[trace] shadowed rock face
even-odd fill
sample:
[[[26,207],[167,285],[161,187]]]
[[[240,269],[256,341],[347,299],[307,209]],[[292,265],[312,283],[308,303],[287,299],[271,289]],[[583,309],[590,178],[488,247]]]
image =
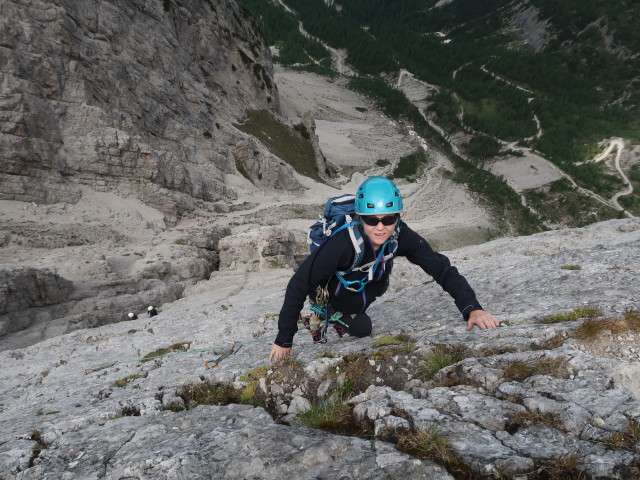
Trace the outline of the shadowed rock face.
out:
[[[244,136],[230,124],[242,118],[246,109],[278,108],[277,89],[270,80],[273,74],[269,50],[253,24],[232,1],[173,2],[151,1],[76,1],[70,0],[25,2],[10,0],[2,3],[2,44],[3,72],[0,137],[3,147],[0,153],[0,198],[41,203],[76,202],[81,198],[80,183],[99,190],[132,193],[151,206],[163,211],[170,224],[193,206],[194,198],[208,201],[235,198],[236,193],[225,184],[224,174],[236,172],[231,151]],[[281,188],[297,188],[290,169],[267,155],[268,170],[273,170]],[[272,187],[266,178],[260,186]]]
[[[604,314],[594,319],[620,318],[639,303],[640,227],[638,220],[615,220],[580,229],[563,230],[514,239],[507,238],[447,253],[475,288],[482,303],[504,323],[500,329],[467,332],[451,299],[408,262],[396,262],[389,291],[370,308],[374,338],[339,337],[331,331],[326,345],[313,344],[309,334],[300,330],[294,341],[295,362],[268,364],[267,359],[290,269],[247,272],[217,272],[189,296],[164,306],[158,316],[78,331],[22,349],[0,352],[0,468],[8,479],[42,478],[46,475],[75,478],[179,478],[266,479],[282,473],[299,478],[439,478],[496,478],[549,478],[550,472],[567,474],[556,478],[592,478],[637,479],[640,457],[636,432],[640,419],[638,330],[619,331],[612,325],[593,341],[579,340],[576,331],[587,319],[551,324],[543,322],[550,314],[598,303]],[[297,414],[327,401],[350,381],[358,388],[346,400],[353,421],[366,429],[366,438],[339,436],[302,426]],[[461,462],[455,471],[397,450],[393,445],[404,431],[435,429],[442,433]],[[237,390],[238,396],[228,394],[218,407],[185,398],[185,390],[208,385]],[[455,362],[426,378],[423,366],[435,348],[449,347],[459,354]],[[243,342],[242,348],[208,371],[203,362],[220,357],[233,342]],[[376,339],[404,334],[404,346],[376,347]],[[136,360],[149,354],[172,350],[171,355],[144,362]],[[265,408],[239,404],[242,390],[246,401],[259,400]],[[254,379],[242,375],[258,367],[264,367]],[[105,365],[95,372],[83,376],[82,371]],[[582,268],[570,270],[561,267],[569,264]]]

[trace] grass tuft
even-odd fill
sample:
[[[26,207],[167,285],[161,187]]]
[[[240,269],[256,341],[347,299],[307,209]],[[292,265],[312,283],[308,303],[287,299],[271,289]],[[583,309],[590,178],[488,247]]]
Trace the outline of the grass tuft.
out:
[[[187,408],[193,408],[198,405],[226,405],[232,403],[240,403],[240,392],[229,385],[204,383],[197,385],[191,385],[178,392],[178,396],[183,399]]]
[[[436,428],[430,428],[428,429],[420,429],[414,430],[408,433],[400,434],[396,445],[397,449],[415,457],[421,459],[427,459],[443,466],[456,478],[475,478],[475,475],[456,453],[451,444],[446,438],[442,432]]]
[[[629,450],[633,450],[635,446],[640,440],[640,423],[636,420],[630,420],[629,425],[624,430],[617,432],[603,440],[605,447],[611,450],[618,450],[622,449]]]
[[[541,472],[544,476],[543,478],[551,480],[586,480],[590,478],[583,469],[583,461],[578,455],[572,454],[556,459]]]
[[[629,309],[625,313],[621,319],[610,318],[606,318],[598,320],[593,318],[587,320],[573,331],[575,338],[585,341],[594,340],[604,331],[609,331],[614,334],[621,334],[629,331],[636,332],[640,331],[640,315],[637,311]]]
[[[336,434],[350,435],[362,433],[364,428],[356,423],[352,413],[353,409],[346,403],[353,393],[355,385],[353,381],[347,380],[342,386],[337,388],[323,400],[319,401],[308,410],[297,415],[304,425],[310,428],[316,428]]]
[[[544,323],[550,324],[562,322],[573,321],[583,318],[591,319],[603,315],[602,310],[596,306],[586,306],[584,307],[578,307],[569,312],[560,312],[549,315],[544,321]]]
[[[504,370],[505,381],[521,381],[535,375],[547,375],[562,378],[568,378],[569,372],[569,365],[565,358],[560,357],[553,359],[542,359],[532,365],[519,361],[515,361],[509,364]]]
[[[540,413],[542,412],[535,412],[525,411],[523,412],[517,412],[513,417],[510,422],[513,426],[522,427],[528,427],[536,425],[544,425],[553,428],[557,428],[561,423],[557,415],[550,412]]]
[[[436,347],[429,353],[427,357],[422,363],[420,367],[423,374],[423,379],[426,381],[432,380],[436,373],[444,368],[459,362],[463,358],[459,348],[440,345]]]

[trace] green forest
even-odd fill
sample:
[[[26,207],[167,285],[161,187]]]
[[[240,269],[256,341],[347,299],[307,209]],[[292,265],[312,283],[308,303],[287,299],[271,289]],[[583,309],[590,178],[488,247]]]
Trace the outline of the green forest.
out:
[[[259,21],[269,44],[279,47],[278,62],[323,73],[330,72],[330,53],[319,43],[304,36],[297,28],[300,20],[306,31],[329,46],[348,50],[347,60],[363,77],[396,74],[403,68],[425,81],[439,87],[439,93],[432,96],[430,110],[438,115],[438,123],[451,133],[463,129],[459,116],[464,111],[464,127],[474,130],[480,139],[470,144],[466,151],[480,161],[494,151],[498,141],[519,141],[522,146],[532,147],[575,178],[580,185],[604,195],[622,187],[620,179],[604,174],[602,165],[575,165],[593,156],[601,140],[615,135],[640,142],[640,75],[636,57],[640,49],[640,2],[632,0],[532,0],[527,4],[536,9],[538,21],[546,25],[547,37],[536,48],[526,42],[521,29],[513,27],[513,3],[506,0],[457,0],[436,8],[437,0],[344,0],[328,7],[323,0],[282,0],[295,13],[288,13],[279,3],[260,0],[238,0]],[[395,92],[388,92],[388,109],[398,104]],[[539,120],[543,134],[538,136],[534,116]]]

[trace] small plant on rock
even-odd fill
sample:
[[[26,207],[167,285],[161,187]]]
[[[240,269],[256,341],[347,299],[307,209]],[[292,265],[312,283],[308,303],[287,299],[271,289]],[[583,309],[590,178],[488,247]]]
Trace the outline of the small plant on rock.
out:
[[[240,403],[240,392],[229,385],[205,383],[188,386],[178,393],[178,396],[182,398],[187,408],[193,408],[198,405],[226,405],[232,403]]]
[[[515,361],[509,364],[504,370],[505,381],[521,381],[529,377],[536,375],[547,375],[562,378],[567,378],[569,373],[568,363],[566,359],[561,357],[553,359],[542,359],[532,365],[519,361]]]
[[[263,392],[259,388],[259,384],[260,378],[266,377],[269,370],[269,366],[259,366],[247,372],[239,378],[241,379],[239,380],[247,382],[247,386],[242,391],[240,395],[241,404],[250,404],[256,406],[263,405],[265,401],[266,397]]]
[[[640,423],[636,420],[630,420],[629,425],[625,429],[615,433],[603,440],[603,444],[610,450],[616,450],[620,449],[633,450],[635,445],[640,441]]]
[[[636,332],[640,331],[640,314],[634,310],[627,310],[622,318],[618,319],[612,318],[606,318],[598,320],[593,318],[588,319],[581,325],[574,330],[574,336],[580,340],[592,340],[596,338],[603,332],[607,330],[615,334],[621,334],[629,331]]]
[[[297,415],[304,425],[308,427],[320,429],[338,434],[357,434],[362,432],[363,428],[357,425],[353,417],[352,411],[352,407],[346,403],[353,393],[354,385],[353,381],[345,381],[344,384],[336,389],[323,400],[319,401],[308,410]]]
[[[541,478],[552,480],[586,480],[590,478],[583,470],[583,462],[581,458],[574,454],[572,455],[568,455],[554,460],[540,472]]]
[[[528,427],[536,425],[542,425],[554,428],[557,428],[561,423],[557,415],[550,412],[540,412],[522,411],[516,413],[510,422],[512,426],[517,427],[516,430],[521,427]]]
[[[124,387],[129,383],[139,378],[143,378],[143,375],[137,374],[133,374],[115,381],[115,385],[118,387]]]
[[[408,354],[414,351],[415,347],[415,342],[409,335],[402,333],[396,336],[383,336],[376,339],[372,344],[372,348],[393,347],[376,352],[370,356],[373,359],[384,360],[396,355]]]
[[[470,470],[459,457],[454,450],[451,444],[438,428],[430,428],[428,429],[416,429],[404,434],[400,434],[396,445],[397,449],[420,459],[427,459],[444,466],[455,478],[474,478]]]
[[[566,264],[562,266],[561,269],[568,270],[581,270],[581,266],[579,265],[570,264]]]
[[[601,309],[595,306],[587,306],[583,307],[578,307],[569,312],[562,312],[551,314],[543,321],[549,324],[562,322],[573,321],[583,318],[591,319],[603,315],[603,313]]]
[[[174,352],[187,352],[192,342],[183,342],[174,344],[168,347],[162,348],[149,353],[144,356],[141,361],[144,362],[152,360],[156,358],[165,356]]]
[[[443,346],[436,346],[429,354],[421,365],[424,380],[427,381],[432,380],[435,374],[444,368],[454,364],[463,359],[460,349],[455,347]]]

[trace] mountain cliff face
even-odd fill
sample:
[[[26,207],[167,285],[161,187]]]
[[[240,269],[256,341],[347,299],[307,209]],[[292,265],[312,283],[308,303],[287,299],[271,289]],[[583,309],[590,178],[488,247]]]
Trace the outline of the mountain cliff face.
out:
[[[241,120],[247,108],[278,109],[278,95],[273,81],[270,53],[253,23],[232,0],[192,2],[150,0],[74,1],[31,1],[7,0],[0,7],[2,78],[0,138],[0,199],[31,201],[38,203],[75,202],[81,197],[80,184],[94,189],[132,195],[165,213],[165,220],[172,223],[198,199],[209,201],[235,198],[235,192],[226,185],[224,175],[236,172],[233,150],[245,137],[231,125]],[[252,149],[253,155],[273,173],[255,180],[261,187],[284,189],[297,188],[289,169],[258,146]]]
[[[398,258],[388,292],[369,309],[373,322],[373,338],[338,337],[331,329],[327,344],[314,344],[302,326],[295,338],[294,359],[270,364],[267,359],[290,269],[254,272],[249,281],[239,272],[219,272],[196,294],[164,306],[158,316],[73,332],[24,348],[0,353],[0,479],[15,480],[51,478],[270,479],[283,474],[291,478],[451,479],[600,479],[637,480],[639,473],[640,374],[638,291],[637,282],[640,265],[640,221],[628,219],[603,222],[580,229],[554,231],[517,239],[505,238],[448,253],[472,284],[483,304],[503,323],[498,329],[468,332],[451,299],[418,268]],[[300,414],[314,408],[325,429],[351,436],[303,426]],[[588,310],[567,321],[548,322],[549,315]],[[416,439],[413,451],[398,439]],[[237,353],[222,357],[235,344]]]

